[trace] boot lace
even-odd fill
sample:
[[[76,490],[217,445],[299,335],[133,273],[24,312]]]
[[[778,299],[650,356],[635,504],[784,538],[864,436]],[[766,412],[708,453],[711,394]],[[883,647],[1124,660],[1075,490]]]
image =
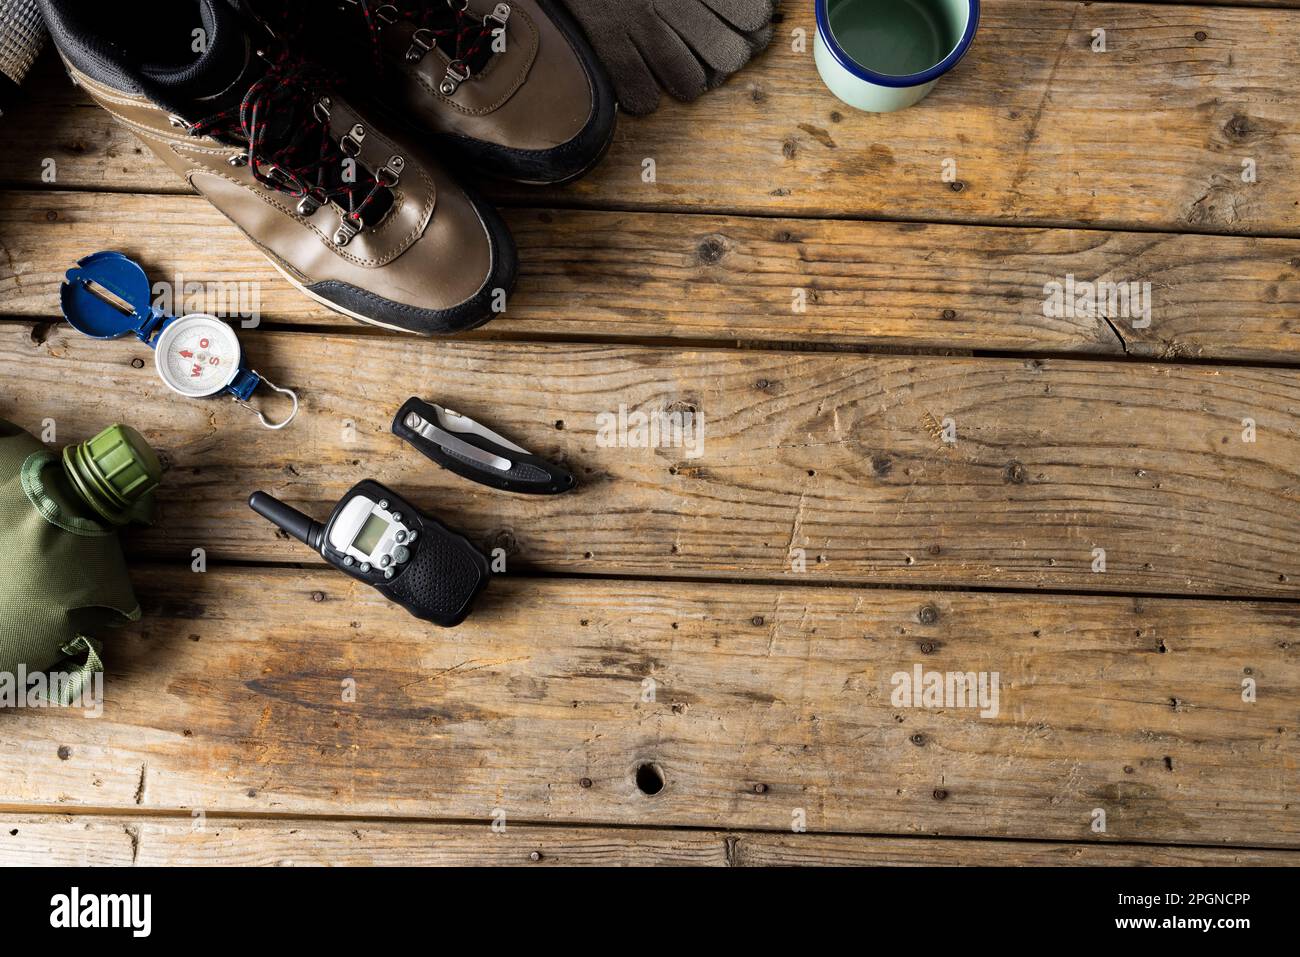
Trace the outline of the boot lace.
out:
[[[365,130],[358,127],[339,141],[334,138],[329,123],[330,96],[338,83],[320,68],[284,49],[266,58],[270,66],[249,88],[238,105],[207,117],[189,126],[190,135],[207,136],[245,146],[245,152],[231,159],[232,165],[248,165],[252,176],[265,187],[300,200],[298,212],[307,216],[333,201],[346,211],[335,241],[343,246],[367,225],[375,223],[392,204],[391,187],[395,185],[402,161],[396,156],[377,174],[355,162]]]

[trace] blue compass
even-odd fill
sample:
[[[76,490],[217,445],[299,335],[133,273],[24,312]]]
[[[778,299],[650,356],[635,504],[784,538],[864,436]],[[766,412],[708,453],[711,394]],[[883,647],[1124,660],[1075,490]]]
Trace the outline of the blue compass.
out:
[[[207,398],[226,394],[255,414],[268,429],[282,429],[295,418],[300,404],[295,392],[277,386],[248,366],[239,340],[232,326],[213,316],[198,313],[171,318],[151,304],[151,285],[141,266],[121,253],[106,251],[88,256],[67,272],[61,293],[62,314],[73,328],[94,339],[116,339],[131,333],[154,350],[156,370],[166,387],[187,398]],[[292,411],[284,421],[272,422],[249,401],[262,384],[292,400]]]

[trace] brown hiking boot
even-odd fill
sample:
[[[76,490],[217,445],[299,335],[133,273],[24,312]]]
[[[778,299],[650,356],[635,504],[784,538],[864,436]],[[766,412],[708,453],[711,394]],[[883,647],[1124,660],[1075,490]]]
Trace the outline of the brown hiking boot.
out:
[[[242,7],[274,34],[285,36],[333,68],[344,69],[351,79],[351,89],[405,124],[455,149],[471,168],[518,182],[555,184],[577,179],[603,158],[613,137],[617,110],[613,88],[585,36],[564,8],[551,0],[377,0],[242,0]]]
[[[365,322],[424,335],[472,329],[501,309],[516,273],[516,256],[508,231],[495,212],[461,187],[425,152],[375,124],[344,98],[324,70],[285,47],[256,49],[241,19],[224,0],[162,0],[138,5],[130,19],[114,4],[90,4],[77,0],[40,0],[47,24],[75,82],[250,237],[294,286],[328,307]]]

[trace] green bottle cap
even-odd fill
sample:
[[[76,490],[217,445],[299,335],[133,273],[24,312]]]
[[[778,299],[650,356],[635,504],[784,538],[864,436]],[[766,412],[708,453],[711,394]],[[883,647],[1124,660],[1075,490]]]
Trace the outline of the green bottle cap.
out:
[[[93,510],[111,524],[126,525],[132,520],[135,505],[160,483],[162,471],[161,464],[153,450],[139,432],[128,426],[118,424],[111,426],[81,445],[64,447],[63,456],[64,469],[76,491]]]

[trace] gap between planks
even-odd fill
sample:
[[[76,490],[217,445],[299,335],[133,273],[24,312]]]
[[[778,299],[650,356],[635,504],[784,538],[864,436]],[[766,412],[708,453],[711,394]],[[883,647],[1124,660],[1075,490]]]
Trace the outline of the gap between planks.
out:
[[[29,855],[48,865],[51,853],[69,863],[84,862],[93,848],[107,848],[98,863],[148,865],[161,855],[175,866],[177,853],[189,863],[300,863],[278,857],[295,836],[299,855],[310,848],[304,863],[343,863],[360,853],[375,865],[427,865],[455,855],[465,862],[568,863],[608,863],[611,849],[633,866],[672,863],[672,848],[694,848],[690,863],[777,865],[831,863],[874,863],[887,866],[923,863],[1017,863],[1023,867],[1055,862],[1107,866],[1148,866],[1155,862],[1234,866],[1300,866],[1298,850],[1190,844],[1133,844],[1120,841],[1092,841],[1088,843],[979,837],[910,837],[864,833],[785,832],[730,828],[657,827],[652,824],[598,824],[513,821],[504,833],[491,832],[481,820],[208,814],[199,829],[188,811],[136,813],[136,809],[42,810],[31,807],[0,807],[0,864],[21,865]],[[212,844],[233,831],[235,839],[255,834],[257,852],[230,854],[233,844]],[[145,840],[165,843],[165,850],[140,855]],[[570,859],[574,848],[587,848],[593,859]],[[120,836],[129,838],[130,859],[121,859]],[[459,853],[438,849],[442,843],[455,845]],[[352,837],[342,848],[332,841],[344,836]]]
[[[1300,240],[1300,227],[1292,230],[1240,232],[1188,223],[1171,226],[1136,223],[1112,225],[1047,218],[948,217],[935,215],[919,218],[891,214],[883,209],[869,214],[839,213],[833,210],[807,211],[754,207],[682,205],[657,201],[642,203],[595,200],[558,193],[531,200],[517,195],[493,200],[492,205],[504,212],[544,212],[650,214],[708,219],[722,217],[813,223],[875,224],[905,226],[946,226],[979,229],[1069,230],[1084,233],[1189,236],[1224,239]],[[152,197],[203,197],[179,184],[174,188],[158,186],[153,189],[125,186],[98,186],[74,184],[43,185],[26,181],[0,178],[0,191],[30,196],[40,196],[55,193],[91,195]]]
[[[441,342],[488,342],[506,345],[557,345],[624,346],[644,349],[701,350],[731,350],[739,352],[880,357],[1003,359],[1015,361],[1044,360],[1179,366],[1233,369],[1300,370],[1300,358],[1289,360],[1237,359],[1205,357],[1175,357],[1034,350],[1024,352],[973,348],[919,347],[807,342],[801,343],[760,339],[664,338],[566,333],[549,334],[507,330],[495,334],[490,328],[426,341]],[[259,332],[343,336],[378,339],[407,338],[414,343],[422,340],[355,323],[341,316],[339,324],[324,322],[318,324],[265,321],[258,325]],[[63,322],[61,317],[34,318],[30,316],[0,314],[0,322],[30,326],[34,341]]]

